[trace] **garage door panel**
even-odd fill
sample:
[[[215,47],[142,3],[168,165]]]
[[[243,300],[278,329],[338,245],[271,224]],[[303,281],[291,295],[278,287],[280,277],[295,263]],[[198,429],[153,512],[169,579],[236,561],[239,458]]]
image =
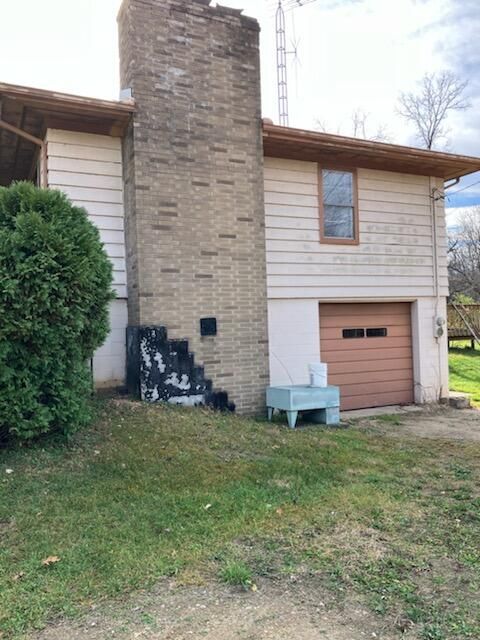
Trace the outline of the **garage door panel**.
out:
[[[409,348],[411,343],[411,336],[402,336],[398,337],[376,338],[349,339],[322,340],[322,354],[332,353],[334,354],[340,351],[346,351],[353,352],[357,351],[372,352],[377,349],[383,349],[400,347]]]
[[[398,315],[383,315],[381,316],[372,314],[366,315],[357,314],[359,315],[348,315],[348,321],[352,326],[359,327],[372,327],[379,326],[379,317],[381,317],[384,324],[390,326],[411,326],[410,314],[402,316]],[[343,326],[346,316],[342,315],[343,316],[331,316],[322,318],[322,328],[325,329],[334,327],[339,328]]]
[[[335,352],[327,352],[321,351],[321,361],[329,363],[329,369],[332,364],[337,363],[364,362],[374,362],[387,361],[402,358],[410,358],[411,352],[410,347],[398,347],[394,348],[391,348],[372,350],[368,353],[368,357],[367,359],[365,351],[359,350],[357,352],[348,350]],[[324,347],[323,342],[322,343],[322,347]]]
[[[406,380],[395,380],[382,382],[375,385],[375,394],[378,394],[390,392],[402,392],[411,390],[412,382],[412,377]],[[353,384],[341,385],[344,396],[352,397],[357,396],[362,397],[366,395],[372,394],[372,383],[359,383],[357,384]]]
[[[322,317],[333,317],[337,316],[344,317],[345,313],[361,315],[403,315],[410,316],[409,303],[327,303],[321,304],[321,309]]]
[[[343,331],[346,330],[359,328],[364,330],[369,329],[387,328],[387,338],[396,337],[411,337],[411,329],[410,325],[393,326],[386,323],[380,324],[376,323],[367,325],[358,323],[344,324],[340,327],[333,328],[322,328],[322,339],[328,344],[328,340],[343,340],[354,345],[355,342],[364,340],[364,338],[343,338]],[[371,340],[382,341],[386,338],[380,337],[369,337],[366,339]]]
[[[334,385],[344,386],[352,384],[365,384],[380,383],[390,381],[396,381],[405,380],[412,381],[412,372],[410,367],[403,369],[396,369],[379,371],[361,372],[345,372],[337,374],[329,374],[329,382]]]
[[[341,409],[347,409],[409,403],[413,402],[413,377],[411,319],[411,303],[320,303],[320,326],[321,360],[327,363],[329,368],[329,383],[340,386],[341,396]],[[367,337],[366,332],[370,328],[387,328],[387,337]],[[343,329],[364,329],[364,337],[343,337]]]
[[[392,393],[378,393],[362,396],[362,407],[379,407],[397,404],[412,404],[412,394],[411,390],[401,392],[397,391]],[[350,397],[342,398],[342,410],[347,411],[360,408],[358,398],[354,396]]]
[[[411,360],[408,356],[404,358],[372,359],[365,361],[363,358],[359,361],[348,361],[348,370],[352,373],[363,373],[389,371],[394,367],[398,370],[402,370],[407,369],[411,371]],[[337,361],[338,362],[333,362],[328,365],[328,370],[329,380],[334,375],[344,373],[346,368],[344,363]]]

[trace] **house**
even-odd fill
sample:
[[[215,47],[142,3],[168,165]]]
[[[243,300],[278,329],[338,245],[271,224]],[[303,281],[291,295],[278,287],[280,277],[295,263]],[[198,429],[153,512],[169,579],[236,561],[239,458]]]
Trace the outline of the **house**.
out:
[[[244,414],[263,409],[267,384],[307,383],[309,362],[327,361],[330,382],[341,386],[343,409],[403,403],[436,401],[448,393],[446,318],[447,277],[445,216],[442,196],[445,183],[480,169],[480,159],[280,127],[261,120],[258,23],[233,9],[210,5],[208,0],[125,0],[118,15],[122,90],[127,99],[113,103],[0,83],[0,185],[19,179],[36,179],[41,185],[62,189],[76,203],[85,207],[98,227],[113,265],[117,298],[111,306],[111,335],[93,359],[96,384],[110,386],[125,382],[146,400],[231,407]]]

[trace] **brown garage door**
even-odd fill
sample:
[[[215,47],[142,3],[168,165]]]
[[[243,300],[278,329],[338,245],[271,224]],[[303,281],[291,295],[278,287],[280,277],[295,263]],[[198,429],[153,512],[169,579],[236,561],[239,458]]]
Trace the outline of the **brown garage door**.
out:
[[[341,386],[341,408],[345,410],[413,402],[413,373],[411,327],[411,307],[409,303],[373,303],[351,304],[340,303],[336,304],[320,304],[320,327],[321,361],[328,363],[328,379],[330,384]]]

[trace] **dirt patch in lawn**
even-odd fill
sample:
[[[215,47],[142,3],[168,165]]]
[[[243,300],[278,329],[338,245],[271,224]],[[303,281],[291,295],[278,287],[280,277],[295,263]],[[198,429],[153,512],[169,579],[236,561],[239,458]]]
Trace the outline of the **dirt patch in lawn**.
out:
[[[438,406],[417,412],[406,411],[389,416],[387,407],[384,416],[369,418],[364,418],[354,421],[355,426],[371,430],[378,430],[381,434],[396,436],[411,436],[423,438],[428,438],[463,441],[480,442],[480,410],[474,409],[457,410],[447,407]]]
[[[294,638],[298,640],[349,640],[365,638],[378,638],[384,640],[391,640],[395,637],[384,632],[382,621],[355,601],[339,610],[331,607],[328,601],[329,596],[311,579],[298,579],[292,576],[284,581],[274,581],[266,580],[259,582],[256,591],[248,591],[219,585],[206,587],[179,587],[173,583],[163,583],[153,593],[138,597],[121,606],[99,607],[81,621],[51,627],[46,631],[27,637],[31,640],[103,640],[107,638],[160,640],[193,640],[207,638],[211,640],[228,640],[238,638],[245,640],[280,640]]]

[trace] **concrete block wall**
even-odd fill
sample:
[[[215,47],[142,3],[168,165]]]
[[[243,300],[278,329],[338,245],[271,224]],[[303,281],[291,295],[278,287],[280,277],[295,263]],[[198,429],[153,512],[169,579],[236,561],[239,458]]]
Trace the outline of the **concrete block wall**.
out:
[[[257,22],[232,9],[209,6],[209,0],[124,0],[118,17],[119,25],[122,88],[131,88],[138,108],[124,144],[124,165],[130,325],[165,325],[171,338],[187,339],[198,365],[203,365],[215,388],[226,390],[240,413],[258,412],[264,405],[264,392],[269,380],[264,212],[259,59],[259,28]],[[200,337],[200,318],[216,317],[219,334],[212,337]]]

